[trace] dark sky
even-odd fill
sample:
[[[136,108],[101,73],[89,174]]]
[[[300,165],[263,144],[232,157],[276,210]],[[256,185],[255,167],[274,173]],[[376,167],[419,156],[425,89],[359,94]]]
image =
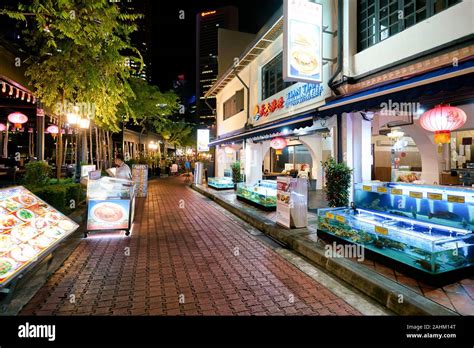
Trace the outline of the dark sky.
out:
[[[172,88],[172,81],[176,79],[178,74],[185,74],[186,78],[194,87],[195,73],[195,29],[196,13],[229,5],[233,5],[239,9],[239,30],[255,34],[267,21],[282,4],[283,0],[174,0],[170,1],[151,1],[152,7],[151,15],[153,23],[152,32],[152,61],[153,67],[152,82],[164,90]],[[179,10],[185,10],[185,20],[179,20]]]

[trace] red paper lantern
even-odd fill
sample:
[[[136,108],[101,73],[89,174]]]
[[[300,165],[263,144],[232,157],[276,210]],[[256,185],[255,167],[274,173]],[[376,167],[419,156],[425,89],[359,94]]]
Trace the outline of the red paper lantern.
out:
[[[0,123],[0,131],[5,131],[7,128],[5,124],[4,123]]]
[[[277,150],[281,150],[285,148],[287,145],[287,141],[285,138],[279,137],[275,137],[277,138],[272,139],[270,145],[273,148]]]
[[[420,125],[427,130],[436,133],[434,138],[436,144],[450,143],[450,132],[463,126],[467,119],[466,113],[462,109],[448,105],[439,105],[434,108],[427,111],[420,117]]]
[[[54,139],[55,139],[58,133],[59,133],[59,129],[58,126],[54,125],[49,126],[46,130],[46,131],[52,135]]]
[[[8,120],[9,122],[14,123],[14,127],[16,128],[20,128],[23,126],[21,125],[25,123],[28,121],[28,117],[25,115],[19,112],[15,112],[8,115]]]

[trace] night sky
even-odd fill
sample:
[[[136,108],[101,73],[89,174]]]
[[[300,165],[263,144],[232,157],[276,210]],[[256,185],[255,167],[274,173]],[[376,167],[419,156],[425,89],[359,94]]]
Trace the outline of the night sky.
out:
[[[153,67],[152,82],[164,90],[171,88],[173,80],[175,80],[178,74],[184,74],[186,79],[194,86],[195,81],[195,42],[196,14],[206,10],[210,10],[229,5],[237,7],[239,11],[239,31],[257,33],[282,4],[283,0],[176,0],[174,1],[152,1],[152,11],[151,15],[153,19],[152,38],[152,63]],[[185,10],[185,20],[179,20],[179,10]]]

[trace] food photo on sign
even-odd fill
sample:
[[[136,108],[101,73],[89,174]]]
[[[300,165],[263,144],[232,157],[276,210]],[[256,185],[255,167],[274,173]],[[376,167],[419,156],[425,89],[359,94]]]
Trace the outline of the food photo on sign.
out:
[[[88,215],[87,230],[127,229],[129,226],[129,202],[125,200],[92,201],[91,199],[88,208]]]

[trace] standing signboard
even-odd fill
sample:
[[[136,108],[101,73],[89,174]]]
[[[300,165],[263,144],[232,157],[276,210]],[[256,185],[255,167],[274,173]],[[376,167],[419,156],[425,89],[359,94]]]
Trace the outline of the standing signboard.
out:
[[[209,129],[198,129],[197,132],[197,151],[200,152],[208,152],[209,150]]]
[[[148,166],[143,164],[134,164],[132,167],[132,179],[133,181],[136,185],[136,197],[146,197],[147,195],[148,172]]]
[[[284,81],[292,81],[314,83],[322,83],[322,69],[323,65],[322,58],[322,5],[306,0],[284,0],[284,31],[283,38],[284,42],[283,57],[283,77]]]
[[[302,228],[307,226],[307,205],[308,183],[306,178],[294,178],[286,176],[288,177],[277,177],[277,223],[287,228]]]

